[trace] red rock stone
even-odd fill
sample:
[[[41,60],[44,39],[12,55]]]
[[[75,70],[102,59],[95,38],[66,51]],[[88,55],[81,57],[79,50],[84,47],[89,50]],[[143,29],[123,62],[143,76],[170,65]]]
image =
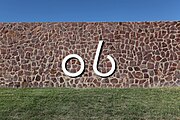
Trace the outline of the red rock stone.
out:
[[[140,71],[140,68],[137,66],[135,66],[134,69],[136,71]]]
[[[112,84],[118,83],[118,79],[114,78],[110,80]]]
[[[125,59],[124,58],[120,58],[120,62],[123,63],[125,63]]]
[[[154,64],[149,62],[147,64],[148,69],[154,69]]]
[[[136,77],[134,78],[142,79],[143,78],[143,74],[140,72],[135,72],[132,74]]]
[[[52,74],[56,74],[57,72],[57,70],[55,69],[51,69],[50,73]]]
[[[31,55],[29,52],[26,52],[25,58],[28,59],[30,59]]]
[[[18,55],[18,51],[14,51],[12,54],[13,56],[17,56]]]
[[[152,55],[153,54],[148,54],[144,57],[144,61],[145,60],[149,61],[151,59]]]
[[[21,71],[18,71],[18,76],[22,76],[23,74],[23,70],[19,70]]]
[[[6,54],[6,49],[1,49],[1,54]]]
[[[162,57],[158,55],[157,57],[156,55],[156,61],[160,61],[162,58]]]
[[[64,80],[61,76],[60,79],[60,83],[64,83]]]

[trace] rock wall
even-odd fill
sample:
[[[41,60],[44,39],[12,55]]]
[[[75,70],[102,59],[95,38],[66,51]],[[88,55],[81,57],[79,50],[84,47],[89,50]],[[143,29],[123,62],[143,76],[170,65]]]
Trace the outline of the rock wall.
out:
[[[151,87],[174,86],[180,86],[180,21],[176,21],[172,22],[96,22],[92,23],[84,22],[78,22],[70,23],[72,22],[42,23],[0,23],[0,87],[75,87],[79,88],[92,87],[116,87],[120,88],[137,87]],[[84,72],[80,77],[72,78],[64,74],[61,67],[62,60],[69,54],[77,54],[82,57],[85,63],[85,68]],[[107,59],[107,55],[111,55],[116,62],[117,67],[114,73],[110,77],[103,78],[96,75],[93,70],[93,63],[99,39],[104,41],[104,43],[100,57],[98,68],[103,73],[108,72],[111,68],[111,62]],[[80,62],[76,59],[70,59],[67,64],[67,68],[69,72],[77,72],[80,68]]]

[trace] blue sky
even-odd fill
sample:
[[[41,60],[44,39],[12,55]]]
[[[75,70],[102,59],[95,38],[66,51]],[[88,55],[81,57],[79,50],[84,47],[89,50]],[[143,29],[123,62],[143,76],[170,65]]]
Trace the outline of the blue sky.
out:
[[[121,21],[119,22],[126,21],[165,21],[180,20],[180,0],[0,0],[0,22],[69,22],[73,21],[74,22],[79,21],[77,22],[84,21],[90,22],[101,21]]]

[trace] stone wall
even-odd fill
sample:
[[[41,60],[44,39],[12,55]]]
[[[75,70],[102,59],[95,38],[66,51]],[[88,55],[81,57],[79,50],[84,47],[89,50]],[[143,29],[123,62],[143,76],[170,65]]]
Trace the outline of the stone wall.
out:
[[[53,23],[0,23],[0,87],[76,87],[80,88],[91,87],[118,87],[122,88],[135,87],[151,87],[174,86],[180,86],[180,21],[175,22],[98,22],[90,23],[86,22],[74,23],[65,22]],[[80,77],[72,78],[64,74],[61,67],[62,60],[68,55],[74,53],[82,57],[85,62],[85,68],[84,72]],[[108,72],[111,68],[111,64],[106,55],[111,55],[116,62],[117,67],[115,73],[108,77],[103,78],[96,75],[93,70],[93,63],[99,39],[100,40],[104,40],[104,42],[98,68],[102,72]],[[80,62],[76,59],[70,59],[67,64],[67,69],[71,72],[77,72],[80,68]]]

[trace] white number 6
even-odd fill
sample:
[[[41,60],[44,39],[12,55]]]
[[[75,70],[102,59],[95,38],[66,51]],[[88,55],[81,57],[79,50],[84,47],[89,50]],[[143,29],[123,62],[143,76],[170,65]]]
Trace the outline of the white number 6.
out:
[[[113,74],[115,70],[116,66],[114,59],[109,55],[107,57],[110,61],[112,65],[112,67],[110,71],[106,73],[102,73],[98,71],[97,67],[98,65],[99,58],[100,54],[99,56],[101,50],[102,44],[103,46],[103,41],[102,40],[100,41],[99,42],[96,53],[93,65],[93,69],[96,74],[102,77],[107,77]]]

